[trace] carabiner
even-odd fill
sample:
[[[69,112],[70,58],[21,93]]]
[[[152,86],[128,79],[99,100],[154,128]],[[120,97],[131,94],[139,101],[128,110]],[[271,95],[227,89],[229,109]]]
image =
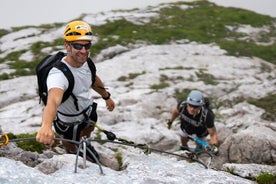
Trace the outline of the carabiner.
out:
[[[1,137],[2,138],[4,139],[4,142],[0,142],[0,147],[3,146],[7,145],[9,142],[9,138],[7,134],[2,134]]]

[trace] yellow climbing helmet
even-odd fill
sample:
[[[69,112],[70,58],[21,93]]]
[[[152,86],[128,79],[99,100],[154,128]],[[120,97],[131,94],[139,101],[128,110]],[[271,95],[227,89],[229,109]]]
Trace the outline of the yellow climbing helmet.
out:
[[[64,31],[64,37],[65,41],[72,42],[72,41],[83,40],[92,41],[92,30],[89,24],[85,22],[81,21],[72,21],[66,25],[66,27]]]

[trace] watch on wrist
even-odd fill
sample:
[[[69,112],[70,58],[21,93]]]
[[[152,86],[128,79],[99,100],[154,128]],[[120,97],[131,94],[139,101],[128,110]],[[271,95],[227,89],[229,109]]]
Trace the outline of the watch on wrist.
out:
[[[108,92],[107,91],[108,95],[107,97],[101,97],[105,100],[108,100],[110,98],[111,94]]]

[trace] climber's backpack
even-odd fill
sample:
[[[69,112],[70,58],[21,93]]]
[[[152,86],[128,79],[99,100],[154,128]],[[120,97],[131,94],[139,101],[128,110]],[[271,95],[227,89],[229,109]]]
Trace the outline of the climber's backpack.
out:
[[[206,97],[204,97],[204,101],[205,103],[203,107],[204,107],[201,115],[200,122],[202,124],[206,121],[207,115],[208,112],[213,114],[213,116],[215,115],[212,110],[212,108],[210,104],[210,100]]]
[[[79,110],[78,108],[77,99],[73,93],[72,93],[74,86],[75,81],[72,73],[68,67],[65,63],[61,62],[61,60],[66,54],[62,52],[58,52],[58,53],[51,55],[46,56],[36,67],[36,71],[38,86],[38,91],[40,99],[39,102],[40,104],[42,100],[45,106],[47,103],[48,91],[46,82],[49,71],[54,67],[62,71],[68,80],[69,84],[67,89],[64,93],[63,97],[62,102],[66,101],[69,97],[70,95],[73,97],[77,112]],[[92,74],[92,84],[95,82],[96,70],[95,66],[93,62],[89,57],[87,61],[87,62]]]

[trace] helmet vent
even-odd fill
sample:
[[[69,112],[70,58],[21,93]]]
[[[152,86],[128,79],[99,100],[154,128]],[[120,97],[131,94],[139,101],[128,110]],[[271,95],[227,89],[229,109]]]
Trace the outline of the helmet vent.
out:
[[[92,32],[88,32],[84,35],[92,35]]]
[[[72,32],[65,35],[68,36],[72,36],[77,35],[81,35],[81,33],[76,32]]]

